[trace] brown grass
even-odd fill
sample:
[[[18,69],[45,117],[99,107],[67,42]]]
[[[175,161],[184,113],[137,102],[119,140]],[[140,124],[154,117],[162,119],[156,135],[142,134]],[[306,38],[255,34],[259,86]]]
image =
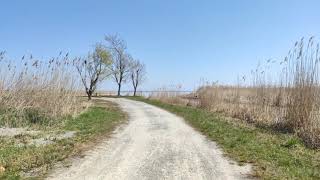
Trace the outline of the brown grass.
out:
[[[220,111],[241,119],[245,120],[251,123],[255,123],[259,125],[271,127],[277,130],[293,132],[300,136],[306,144],[312,147],[320,147],[320,124],[319,115],[320,111],[319,106],[320,102],[319,83],[319,44],[316,44],[313,36],[307,42],[303,39],[295,43],[294,47],[288,54],[283,61],[279,62],[268,60],[264,66],[260,65],[251,72],[251,82],[244,76],[239,81],[238,86],[220,86],[215,84],[211,85],[205,85],[198,89],[199,97],[199,103],[200,107],[209,109],[213,111]],[[281,68],[280,72],[277,72],[278,67],[270,68],[278,63]]]
[[[47,125],[54,123],[53,119],[58,119],[64,116],[73,114],[77,111],[79,106],[77,101],[76,90],[78,87],[77,80],[71,71],[73,61],[69,60],[68,54],[62,55],[62,53],[58,56],[47,61],[36,59],[31,55],[24,56],[19,60],[13,60],[6,58],[4,53],[1,53],[0,64],[0,126],[10,126],[8,127],[24,126],[34,124],[43,124]]]
[[[182,86],[180,85],[172,85],[168,87],[165,87],[165,86],[154,91],[150,93],[148,98],[153,99],[161,100],[163,102],[171,104],[182,105],[188,105],[189,103],[189,101],[185,99],[181,98],[184,94],[185,93],[181,92]]]

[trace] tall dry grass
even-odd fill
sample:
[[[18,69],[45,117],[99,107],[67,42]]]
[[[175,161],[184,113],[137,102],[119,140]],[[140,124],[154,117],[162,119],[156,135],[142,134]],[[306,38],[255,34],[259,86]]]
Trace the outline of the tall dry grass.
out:
[[[49,125],[54,124],[56,120],[68,115],[71,115],[77,112],[79,108],[78,97],[77,99],[78,80],[72,72],[72,65],[73,61],[69,59],[68,54],[61,54],[57,57],[52,58],[47,61],[34,58],[32,55],[24,56],[19,60],[8,59],[3,51],[0,56],[0,126],[15,127],[26,126],[36,124]]]
[[[168,86],[164,86],[161,88],[157,89],[154,91],[150,93],[148,98],[153,99],[161,100],[163,102],[171,104],[182,105],[188,105],[189,101],[185,99],[181,98],[185,95],[185,92],[182,91],[182,85],[172,85]]]
[[[320,58],[319,53],[319,43],[316,43],[315,38],[311,37],[307,41],[303,39],[295,43],[294,47],[282,61],[269,60],[264,64],[257,67],[248,77],[244,76],[238,80],[238,85],[234,86],[223,86],[216,84],[206,84],[198,89],[199,103],[200,107],[209,109],[213,111],[223,112],[251,123],[255,123],[259,125],[270,127],[276,130],[293,132],[300,136],[310,147],[320,147],[320,116],[319,69],[319,62]]]

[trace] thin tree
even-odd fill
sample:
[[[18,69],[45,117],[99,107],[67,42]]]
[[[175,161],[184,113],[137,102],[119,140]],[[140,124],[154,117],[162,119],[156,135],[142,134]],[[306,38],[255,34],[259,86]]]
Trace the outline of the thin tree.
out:
[[[108,35],[104,38],[107,42],[107,47],[110,51],[112,56],[113,63],[111,69],[113,78],[116,83],[117,83],[118,87],[117,95],[120,96],[122,83],[126,81],[129,76],[130,72],[131,66],[132,57],[127,53],[127,47],[126,42],[117,35]]]
[[[146,70],[145,65],[138,60],[134,60],[132,64],[131,73],[131,79],[134,90],[134,94],[132,95],[136,96],[137,89],[140,84],[145,80],[146,72]]]
[[[92,96],[96,89],[99,82],[100,82],[110,75],[110,67],[112,63],[111,57],[110,54],[106,48],[99,44],[100,45],[96,45],[94,52],[89,54],[87,57],[83,58],[78,58],[78,60],[75,64],[77,70],[80,76],[82,83],[84,86],[86,94],[87,94],[88,100],[91,100]]]
[[[4,51],[0,51],[0,60],[2,60],[6,52]]]

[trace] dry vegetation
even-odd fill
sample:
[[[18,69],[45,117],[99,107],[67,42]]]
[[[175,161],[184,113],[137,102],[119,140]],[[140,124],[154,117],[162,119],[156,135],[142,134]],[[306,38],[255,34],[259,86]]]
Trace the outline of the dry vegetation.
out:
[[[186,94],[181,91],[182,87],[182,85],[171,85],[167,87],[165,86],[154,91],[152,91],[149,95],[148,93],[148,97],[152,99],[156,99],[161,100],[161,101],[166,103],[173,104],[188,105],[189,101],[189,100],[183,98],[182,97]]]
[[[68,58],[68,54],[64,54],[60,53],[60,55],[47,61],[43,61],[35,58],[32,55],[24,56],[19,60],[11,60],[5,56],[5,52],[1,52],[0,57],[0,111],[0,126],[13,127],[17,127],[33,125],[49,125],[61,118],[68,115],[72,115],[78,111],[79,105],[76,95],[76,90],[78,87],[78,82],[75,78],[74,74],[70,73],[70,68],[72,68],[73,62]]]
[[[259,65],[255,70],[251,72],[251,82],[245,82],[249,80],[244,76],[238,86],[232,87],[227,87],[216,85],[204,86],[198,90],[201,107],[216,111],[221,111],[252,123],[253,122],[263,126],[268,126],[283,131],[287,131],[296,133],[309,145],[313,147],[320,147],[320,136],[319,105],[320,101],[319,86],[319,44],[316,44],[312,36],[306,43],[303,38],[298,42],[296,42],[294,47],[288,54],[283,61],[279,62],[271,60],[267,61],[265,66]],[[278,63],[281,67],[280,72],[276,72],[273,68],[269,68]],[[275,73],[279,79],[276,79]],[[247,84],[245,87],[243,84]]]
[[[110,132],[121,122],[125,119],[124,114],[113,103],[103,103],[94,101],[89,102],[80,97],[83,93],[79,90],[81,86],[81,81],[75,67],[80,59],[74,58],[70,59],[68,54],[60,53],[59,57],[55,57],[48,60],[40,60],[31,55],[25,56],[18,60],[16,59],[12,60],[7,57],[5,52],[0,52],[0,59],[0,157],[0,179],[23,179],[28,177],[37,179],[43,176],[52,168],[55,163],[59,162],[63,163],[66,158],[80,153],[84,146],[92,145],[95,139]]]
[[[319,63],[320,58],[319,51],[319,45],[315,40],[313,36],[307,40],[302,39],[295,43],[294,47],[282,61],[268,60],[265,64],[261,65],[251,72],[250,76],[244,76],[238,80],[238,85],[234,86],[223,86],[216,83],[211,84],[206,83],[198,89],[195,96],[197,100],[178,100],[178,94],[155,93],[153,97],[172,103],[179,104],[190,104],[190,102],[195,102],[200,107],[216,112],[221,112],[229,115],[263,127],[271,128],[277,131],[296,133],[309,147],[320,147],[320,126],[319,113],[320,113],[319,72],[320,68]]]

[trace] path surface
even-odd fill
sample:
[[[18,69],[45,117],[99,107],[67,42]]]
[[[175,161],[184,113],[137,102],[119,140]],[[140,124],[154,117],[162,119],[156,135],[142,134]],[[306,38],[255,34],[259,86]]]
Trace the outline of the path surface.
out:
[[[224,157],[222,152],[215,144],[207,139],[184,122],[184,120],[166,111],[142,102],[139,102],[126,99],[108,99],[106,99],[118,103],[123,110],[129,114],[129,123],[120,128],[108,139],[87,153],[85,157],[79,160],[74,161],[72,165],[66,169],[59,169],[49,176],[49,178],[61,180],[64,179],[72,179],[76,180],[87,179],[108,179],[112,180],[121,179],[141,180],[146,179],[154,180],[161,179],[193,179],[197,180],[206,179],[245,179],[250,170],[250,166],[239,166]]]

